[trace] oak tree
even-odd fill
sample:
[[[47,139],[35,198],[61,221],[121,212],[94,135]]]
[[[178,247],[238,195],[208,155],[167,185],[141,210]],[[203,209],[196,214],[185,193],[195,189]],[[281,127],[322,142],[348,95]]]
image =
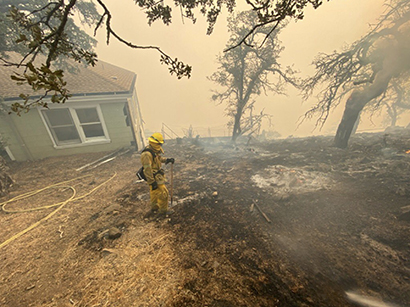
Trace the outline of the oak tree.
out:
[[[249,35],[249,30],[255,27],[256,20],[254,11],[248,11],[237,14],[228,19],[228,30],[230,34],[227,46],[237,45],[235,48],[217,57],[218,70],[208,78],[222,87],[223,91],[216,91],[212,98],[218,102],[227,104],[226,112],[230,120],[229,124],[232,128],[232,140],[236,141],[238,137],[246,133],[251,134],[259,127],[262,120],[267,115],[262,112],[253,115],[254,106],[256,97],[269,91],[283,95],[285,86],[288,82],[296,86],[296,81],[294,77],[294,71],[289,67],[283,69],[277,61],[282,50],[278,35],[283,26],[278,27],[272,32],[270,27],[258,27]],[[238,40],[242,40],[243,36],[247,37],[243,44],[238,44]]]

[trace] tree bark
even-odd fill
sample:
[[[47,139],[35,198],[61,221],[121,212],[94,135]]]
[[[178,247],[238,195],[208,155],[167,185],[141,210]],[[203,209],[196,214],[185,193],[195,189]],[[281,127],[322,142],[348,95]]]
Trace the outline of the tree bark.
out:
[[[234,125],[232,135],[232,141],[235,142],[238,137],[242,134],[241,123],[241,119],[243,114],[243,110],[246,103],[242,102],[238,102],[238,104],[236,112],[234,119]]]
[[[362,106],[349,102],[351,100],[351,96],[346,104],[346,107],[340,124],[339,124],[337,132],[334,141],[334,145],[339,148],[346,148],[348,144],[348,141],[352,133],[355,124],[362,109],[363,109],[364,105]]]
[[[240,121],[241,119],[242,113],[238,110],[234,118],[234,125],[232,135],[232,141],[235,142],[237,138],[241,135],[241,129],[240,125],[241,125]]]
[[[346,148],[355,124],[358,118],[360,113],[368,102],[375,98],[379,96],[386,90],[391,79],[392,75],[391,71],[382,73],[381,71],[376,77],[373,83],[367,86],[360,90],[355,90],[347,100],[343,116],[338,128],[334,141],[334,145],[339,148]]]

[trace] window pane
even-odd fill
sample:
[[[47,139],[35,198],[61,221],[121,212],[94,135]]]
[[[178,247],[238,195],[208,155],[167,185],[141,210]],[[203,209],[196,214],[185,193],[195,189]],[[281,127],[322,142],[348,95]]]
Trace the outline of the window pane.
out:
[[[57,145],[61,145],[69,143],[81,143],[81,141],[76,128],[70,114],[69,109],[54,109],[50,110],[45,110],[43,111],[46,117],[47,121],[55,142]]]
[[[89,125],[84,125],[82,126],[84,133],[87,138],[98,137],[103,137],[105,136],[101,124],[91,124]]]
[[[88,108],[84,109],[76,109],[76,110],[80,123],[91,123],[100,122],[100,121],[96,108]]]
[[[53,128],[55,137],[57,138],[56,142],[60,145],[62,143],[79,143],[81,142],[77,131],[75,127],[74,126],[70,126],[68,127],[61,127]]]
[[[52,110],[46,110],[44,111],[48,119],[51,126],[53,127],[55,126],[72,125],[73,123],[71,116],[68,109],[54,109]]]

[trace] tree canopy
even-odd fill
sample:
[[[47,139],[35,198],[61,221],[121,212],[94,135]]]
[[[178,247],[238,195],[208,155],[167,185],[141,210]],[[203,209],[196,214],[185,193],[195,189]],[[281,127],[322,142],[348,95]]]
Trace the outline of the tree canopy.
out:
[[[231,34],[226,46],[238,45],[237,47],[217,57],[218,69],[209,79],[213,81],[224,88],[222,91],[216,91],[212,98],[221,103],[226,103],[226,113],[230,120],[228,124],[233,128],[232,141],[236,140],[238,136],[246,133],[250,134],[259,127],[265,115],[263,111],[258,114],[253,113],[256,96],[272,91],[283,95],[286,83],[296,84],[294,77],[294,71],[289,67],[283,69],[277,61],[281,52],[284,48],[279,45],[278,34],[284,25],[279,26],[272,32],[270,27],[258,27],[248,36],[249,29],[253,29],[256,23],[255,12],[249,11],[232,16],[228,21],[228,30]],[[236,44],[246,36],[245,44]]]
[[[65,86],[63,69],[56,69],[51,65],[64,58],[84,62],[89,65],[94,65],[98,57],[92,49],[95,42],[84,34],[71,18],[75,12],[80,16],[81,22],[94,28],[95,32],[105,26],[107,45],[112,37],[132,48],[156,50],[160,55],[160,62],[168,67],[170,73],[175,74],[177,78],[190,77],[192,69],[190,65],[170,56],[157,46],[143,46],[123,39],[111,25],[112,15],[104,0],[95,0],[96,4],[86,0],[42,0],[38,1],[18,0],[3,0],[0,6],[0,26],[1,32],[0,41],[3,47],[0,60],[3,65],[10,65],[24,68],[24,72],[13,77],[17,82],[27,83],[35,90],[44,92],[42,98],[49,96],[52,102],[63,102],[70,96]],[[281,22],[287,18],[303,19],[306,6],[317,8],[322,4],[322,0],[248,0],[247,3],[255,13],[255,24],[241,39],[226,49],[230,50],[245,43],[249,36],[261,27],[271,27],[266,36],[271,35]],[[197,0],[174,0],[174,7],[179,8],[185,18],[189,18],[195,23],[197,14],[204,15],[208,23],[207,33],[211,34],[218,17],[224,8],[231,12],[235,10],[236,0],[211,0],[207,1]],[[172,21],[172,7],[164,1],[146,0],[134,0],[135,4],[145,11],[149,25],[158,20],[168,26]],[[30,101],[30,96],[22,95],[23,103],[14,105],[13,111],[18,112],[24,109],[28,110],[32,105],[46,105],[41,98],[36,101]],[[20,62],[9,62],[3,52],[12,50],[18,52],[23,56]],[[46,60],[35,62],[40,54],[44,56]]]
[[[73,20],[72,15],[76,12],[83,24],[91,25],[98,21],[99,15],[94,4],[87,1],[77,1],[76,5],[72,7],[64,5],[64,1],[54,2],[47,0],[30,1],[24,0],[8,0],[0,2],[0,27],[1,31],[0,40],[0,58],[2,65],[20,68],[11,78],[18,83],[28,83],[33,90],[41,93],[40,104],[46,107],[47,103],[41,99],[49,95],[51,102],[64,102],[69,96],[63,77],[63,70],[74,68],[68,65],[67,59],[72,59],[78,62],[83,62],[89,65],[95,65],[96,55],[93,50],[97,41],[85,33]],[[33,105],[37,105],[36,101],[29,102],[30,98],[28,94],[23,93],[19,96],[24,100],[22,104],[18,102],[12,105],[12,111],[19,113],[23,109],[27,110]],[[7,54],[11,51],[21,54],[21,60],[17,62]]]

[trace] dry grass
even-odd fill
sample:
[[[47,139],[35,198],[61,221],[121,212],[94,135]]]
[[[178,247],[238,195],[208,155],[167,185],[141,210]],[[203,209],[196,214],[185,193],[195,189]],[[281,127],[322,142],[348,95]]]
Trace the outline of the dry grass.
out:
[[[89,177],[71,183],[77,191],[77,196],[83,195],[111,176],[114,169],[119,175],[107,185],[87,197],[69,204],[54,217],[14,241],[1,251],[4,255],[3,261],[0,265],[0,282],[5,285],[0,292],[0,305],[17,307],[22,306],[40,306],[44,307],[59,306],[163,306],[169,304],[180,282],[181,277],[177,259],[172,248],[173,235],[159,223],[147,223],[141,218],[149,208],[146,202],[134,199],[128,207],[121,207],[116,200],[120,193],[135,193],[139,196],[147,192],[146,186],[133,186],[135,162],[130,156],[123,156],[117,161],[91,172]],[[26,181],[20,180],[20,185],[8,198],[70,178],[83,175],[72,171],[88,161],[71,161],[71,165],[66,166],[64,177],[51,163],[41,161],[27,174]],[[53,208],[43,210],[13,214],[0,214],[0,221],[4,226],[0,232],[2,238],[7,238],[48,214]],[[31,208],[46,205],[66,199],[70,191],[51,189],[25,200],[10,204],[9,209]],[[88,246],[79,245],[80,241],[91,234],[100,232],[110,226],[119,224],[122,220],[126,221],[126,228],[121,237],[115,240],[100,239]],[[21,179],[28,168],[16,168],[13,175]],[[109,206],[117,206],[121,212],[115,215],[106,211]],[[46,170],[47,166],[50,171],[36,177],[37,169]],[[97,213],[98,219],[91,219]],[[121,191],[126,186],[128,191]],[[56,164],[58,159],[52,159]]]
[[[166,305],[172,298],[177,286],[180,282],[177,261],[170,244],[172,240],[172,236],[157,228],[152,223],[144,226],[130,229],[117,241],[114,248],[106,248],[101,251],[101,255],[98,259],[86,260],[89,265],[78,264],[85,270],[76,290],[69,294],[70,306],[88,306],[162,306]],[[60,306],[67,297],[63,298],[56,297],[52,303],[43,306],[51,307]],[[77,265],[73,263],[73,268]]]

